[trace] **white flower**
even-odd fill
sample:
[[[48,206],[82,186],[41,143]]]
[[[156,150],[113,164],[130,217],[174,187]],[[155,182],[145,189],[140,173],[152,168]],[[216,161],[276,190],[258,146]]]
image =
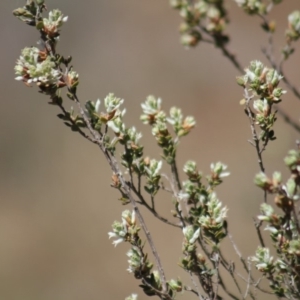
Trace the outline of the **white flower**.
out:
[[[112,244],[116,247],[118,244],[124,241],[124,238],[122,238],[117,234],[113,232],[108,232],[109,238],[109,239],[111,238],[120,237],[116,240],[114,240]]]

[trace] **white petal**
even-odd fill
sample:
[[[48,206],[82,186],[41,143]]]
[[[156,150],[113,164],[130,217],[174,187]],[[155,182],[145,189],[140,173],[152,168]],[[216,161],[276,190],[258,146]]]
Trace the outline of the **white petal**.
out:
[[[120,239],[113,241],[113,245],[116,247],[119,243],[123,242],[123,240],[121,237]]]
[[[116,233],[112,232],[108,232],[109,238],[109,239],[113,237],[116,237],[118,235]]]

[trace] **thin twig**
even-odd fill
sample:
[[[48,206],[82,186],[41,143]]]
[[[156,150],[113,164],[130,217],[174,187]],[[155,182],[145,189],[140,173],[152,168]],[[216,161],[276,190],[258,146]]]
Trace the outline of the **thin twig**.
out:
[[[223,267],[224,267],[227,272],[228,270],[228,272],[232,278],[238,290],[242,297],[242,293],[241,288],[235,276],[233,265],[228,263],[224,257],[221,251],[218,253],[220,253],[221,263]]]
[[[262,247],[263,247],[264,249],[265,245],[260,229],[260,228],[262,224],[262,222],[261,221],[257,221],[253,218],[254,223],[257,233],[261,246]]]
[[[220,270],[219,272],[220,259],[219,254],[215,255],[217,256],[217,261],[215,263],[215,270],[217,271],[216,274],[217,279],[216,286],[215,295],[214,300],[218,299],[217,298],[219,285],[220,279]]]
[[[156,211],[155,207],[155,203],[153,195],[151,195],[151,203],[153,211]]]
[[[200,300],[204,300],[204,299],[200,293],[199,288],[195,280],[194,279],[193,274],[190,272],[189,271],[190,278],[193,284],[197,291],[198,292],[196,292],[199,299]]]
[[[178,191],[182,190],[181,183],[179,176],[177,165],[175,159],[174,160],[171,165],[171,169],[173,177],[177,186]]]
[[[61,103],[57,103],[57,106],[60,108],[66,118],[67,116],[68,118],[69,123],[70,121],[72,125],[76,127],[77,132],[86,139],[95,144],[96,144],[96,141],[83,131],[70,116],[69,118],[68,116],[68,112],[65,109]]]
[[[252,275],[251,274],[251,270],[250,270],[248,265],[247,265],[246,261],[243,257],[234,240],[231,234],[229,233],[228,232],[228,237],[235,251],[235,252],[238,256],[239,257],[242,264],[244,268],[250,277],[253,282],[254,282],[254,279]],[[261,243],[263,248],[264,246],[263,238],[262,238],[260,230],[258,230],[258,234],[261,238]],[[266,291],[259,287],[257,287],[260,291],[266,293],[271,293],[267,291]],[[237,273],[237,275],[241,278],[246,282],[248,282],[244,277]],[[250,295],[251,297],[253,296],[251,295]]]
[[[248,271],[249,269],[248,275],[248,279],[247,286],[244,297],[243,298],[243,299],[247,299],[246,298],[249,292],[251,279],[251,263],[252,262],[248,261]]]
[[[139,194],[139,192],[133,184],[131,187],[132,190],[139,199],[140,200],[139,203],[144,206],[157,218],[161,221],[165,223],[174,227],[181,228],[181,226],[172,222],[158,214],[158,212],[150,206],[144,198],[140,192]]]

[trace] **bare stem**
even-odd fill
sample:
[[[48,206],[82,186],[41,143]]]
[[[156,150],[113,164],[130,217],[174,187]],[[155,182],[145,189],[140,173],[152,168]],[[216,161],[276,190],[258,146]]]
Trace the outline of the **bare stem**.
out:
[[[74,126],[76,126],[76,129],[79,134],[86,139],[95,144],[96,144],[96,141],[87,134],[82,130],[81,129],[70,116],[69,118],[68,115],[68,113],[65,109],[61,103],[58,103],[57,105],[62,111],[65,117],[68,117],[68,119],[69,122]]]
[[[197,291],[197,293],[199,300],[204,300],[204,299],[200,293],[199,288],[194,278],[192,273],[190,272],[189,274],[192,282],[195,287]]]
[[[157,218],[161,221],[165,223],[174,227],[181,228],[181,226],[172,222],[158,214],[158,212],[154,209],[156,208],[151,207],[144,198],[142,194],[138,191],[134,185],[131,186],[132,191],[133,191],[140,201],[139,203],[144,206]]]

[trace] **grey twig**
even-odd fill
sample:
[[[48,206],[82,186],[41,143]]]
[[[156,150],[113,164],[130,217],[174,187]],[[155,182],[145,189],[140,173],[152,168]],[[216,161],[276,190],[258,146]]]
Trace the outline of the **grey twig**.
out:
[[[253,218],[254,223],[257,233],[260,243],[262,247],[265,247],[265,244],[261,233],[260,228],[262,224],[262,222],[261,221],[257,221]]]
[[[142,195],[136,188],[133,184],[131,187],[132,190],[139,199],[139,203],[144,206],[157,218],[161,221],[165,223],[174,227],[181,228],[181,226],[172,222],[167,219],[163,217],[159,214],[157,212],[154,208],[149,205]]]
[[[248,261],[248,277],[247,286],[243,299],[247,299],[246,298],[249,292],[251,280],[251,263],[252,262]]]
[[[68,121],[74,126],[75,126],[78,133],[83,137],[93,143],[96,144],[96,141],[83,131],[76,123],[71,117],[68,117]],[[60,108],[66,118],[68,116],[68,112],[65,110],[64,106],[60,103],[59,103],[56,105]]]
[[[192,273],[190,272],[189,271],[190,278],[193,284],[197,291],[198,292],[196,292],[199,299],[200,300],[204,300],[204,299],[200,293],[199,288],[194,278]]]

